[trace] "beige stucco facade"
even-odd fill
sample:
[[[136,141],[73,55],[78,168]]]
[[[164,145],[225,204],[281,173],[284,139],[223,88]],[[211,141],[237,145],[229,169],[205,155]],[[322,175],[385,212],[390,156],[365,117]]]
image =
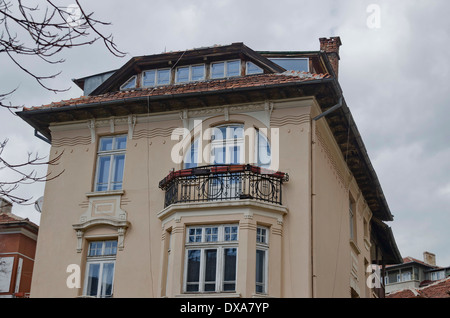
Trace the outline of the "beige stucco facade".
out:
[[[89,241],[117,238],[118,248],[115,260],[113,297],[194,297],[211,296],[238,297],[347,297],[355,296],[373,297],[366,285],[366,266],[371,263],[370,221],[372,214],[339,149],[325,120],[312,121],[321,109],[312,97],[194,109],[162,113],[108,118],[95,121],[73,121],[51,125],[52,141],[50,157],[54,158],[62,154],[58,165],[49,168],[52,173],[64,172],[61,176],[46,185],[31,293],[31,297],[79,297],[84,295],[87,248]],[[247,127],[279,129],[279,170],[289,174],[289,181],[282,184],[282,205],[249,199],[206,202],[175,203],[164,208],[164,191],[158,187],[159,182],[172,170],[181,170],[183,165],[172,160],[171,153],[179,142],[170,137],[175,128],[184,128],[194,132],[194,125],[201,120],[203,129],[219,124],[240,123]],[[235,291],[224,293],[185,293],[186,235],[189,225],[238,224],[239,233]],[[123,184],[123,190],[105,192],[94,192],[99,137],[122,134],[127,136]],[[268,242],[267,291],[263,294],[255,293],[256,230],[259,225],[269,229]],[[354,224],[354,239],[350,240],[349,199],[353,202]],[[67,270],[72,263],[79,266],[79,282],[75,271]],[[246,145],[251,147],[251,137]]]

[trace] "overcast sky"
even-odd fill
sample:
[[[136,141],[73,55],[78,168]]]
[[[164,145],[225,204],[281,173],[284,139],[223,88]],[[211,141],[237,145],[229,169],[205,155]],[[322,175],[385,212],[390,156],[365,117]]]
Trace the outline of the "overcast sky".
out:
[[[71,79],[119,68],[133,56],[156,54],[166,51],[175,51],[219,44],[223,45],[241,41],[254,50],[319,50],[319,37],[340,36],[342,41],[339,79],[347,104],[351,110],[395,219],[387,224],[392,227],[402,256],[410,256],[421,259],[424,251],[435,252],[438,265],[450,266],[449,232],[450,216],[450,125],[448,121],[450,117],[450,66],[449,62],[450,38],[450,2],[443,0],[398,0],[394,1],[332,0],[305,1],[301,0],[180,0],[126,1],[110,0],[106,1],[82,1],[85,10],[92,12],[97,19],[111,22],[112,26],[100,28],[107,34],[112,33],[118,48],[129,53],[122,59],[111,55],[101,43],[64,52],[65,63],[53,66],[31,59],[22,61],[39,74],[48,75],[58,71],[63,71],[57,79],[46,83],[56,88],[71,88],[68,92],[56,94],[44,90],[26,74],[10,63],[5,56],[0,56],[0,93],[19,87],[9,102],[17,105],[36,106],[82,95],[82,91],[73,84]],[[19,118],[0,108],[0,140],[9,139],[5,155],[13,162],[23,161],[30,150],[41,155],[48,155],[49,146],[33,136],[34,131]],[[44,184],[23,185],[16,194],[37,198],[43,195]],[[32,206],[15,206],[13,212],[39,224],[39,215]],[[0,169],[0,179],[10,178]]]

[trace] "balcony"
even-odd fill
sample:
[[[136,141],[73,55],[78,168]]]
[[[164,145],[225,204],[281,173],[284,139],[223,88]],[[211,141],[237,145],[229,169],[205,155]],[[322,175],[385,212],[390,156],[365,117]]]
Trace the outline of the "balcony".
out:
[[[270,171],[260,167],[249,165],[211,165],[169,172],[171,173],[158,183],[160,188],[165,191],[165,207],[176,203],[199,202],[205,202],[229,200],[251,199],[282,205],[282,184],[290,179],[287,173]]]

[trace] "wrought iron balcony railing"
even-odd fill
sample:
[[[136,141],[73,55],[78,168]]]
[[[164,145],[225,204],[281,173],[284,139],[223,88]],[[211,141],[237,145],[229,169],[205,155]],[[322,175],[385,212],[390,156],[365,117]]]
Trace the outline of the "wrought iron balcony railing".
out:
[[[279,172],[274,172],[257,166],[247,165],[212,165],[180,170],[171,172],[159,183],[159,187],[165,191],[165,207],[175,203],[188,202],[203,202],[229,200],[253,199],[282,205],[282,184],[290,179],[287,173]]]

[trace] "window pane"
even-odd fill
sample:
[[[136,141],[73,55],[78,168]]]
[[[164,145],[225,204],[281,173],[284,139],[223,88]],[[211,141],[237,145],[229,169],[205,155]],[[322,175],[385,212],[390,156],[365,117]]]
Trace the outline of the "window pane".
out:
[[[157,84],[160,85],[165,85],[170,83],[170,70],[168,69],[164,69],[166,70],[158,70],[157,73]]]
[[[218,229],[217,227],[214,227],[210,228],[205,228],[205,238],[206,242],[214,242],[218,241]]]
[[[257,228],[257,243],[265,243],[267,242],[266,237],[266,229],[262,228]]]
[[[189,229],[189,242],[201,242],[202,236],[202,228],[193,228]]]
[[[220,62],[222,63],[213,63],[211,66],[211,78],[222,78],[225,76],[224,71],[224,62]]]
[[[205,250],[205,283],[204,290],[207,291],[215,291],[216,270],[217,264],[217,251],[216,249],[213,249],[209,250]]]
[[[224,240],[227,241],[235,241],[237,240],[237,236],[238,228],[237,226],[228,226],[224,228],[224,233],[225,231],[224,237],[225,235]]]
[[[115,149],[119,150],[122,149],[126,149],[127,137],[128,136],[120,136],[115,138]]]
[[[133,76],[133,77],[129,79],[126,83],[122,85],[121,89],[127,89],[134,88],[136,85],[136,76]]]
[[[256,292],[264,293],[265,292],[264,288],[265,280],[265,256],[266,254],[264,250],[257,250],[256,253]]]
[[[258,155],[257,153],[258,159],[258,165],[264,166],[269,165],[270,165],[271,161],[271,157],[270,146],[268,141],[264,134],[259,131],[258,132],[258,144],[257,149]]]
[[[251,62],[247,62],[247,69],[246,71],[248,75],[255,74],[259,74],[263,73],[263,69]]]
[[[89,245],[89,249],[88,256],[98,256],[102,255],[102,242],[91,242]]]
[[[97,296],[99,279],[100,264],[98,263],[90,263],[88,267],[88,281],[87,286],[86,295],[91,296]]]
[[[243,138],[244,132],[244,130],[242,126],[230,126],[228,127],[227,128],[227,133],[228,133],[227,137],[228,139],[232,139]]]
[[[213,164],[225,164],[225,148],[222,146],[217,146],[213,147]]]
[[[221,140],[223,140],[227,138],[227,126],[223,126],[221,127],[213,127],[212,132],[212,140],[216,141]]]
[[[238,76],[240,75],[240,61],[230,61],[232,62],[227,62],[227,77]]]
[[[102,277],[101,292],[101,296],[103,297],[107,297],[112,296],[113,286],[114,267],[114,263],[112,262],[110,263],[104,263],[103,266]]]
[[[117,251],[117,241],[104,241],[105,247],[103,255],[116,255]]]
[[[187,269],[187,288],[186,286],[187,291],[198,291],[199,284],[200,270],[200,250],[189,250],[188,252]]]
[[[113,178],[111,186],[112,190],[118,190],[122,189],[122,185],[124,168],[125,155],[123,154],[119,154],[121,155],[115,155],[114,157],[113,174]]]
[[[204,65],[198,65],[196,66],[192,66],[191,69],[191,73],[192,71],[191,77],[192,81],[196,81],[205,79],[205,69]]]
[[[177,73],[176,80],[178,82],[188,82],[189,80],[189,67],[181,67],[177,69]]]
[[[98,170],[97,185],[96,189],[98,190],[96,191],[104,191],[108,190],[108,185],[109,173],[111,158],[110,156],[101,156],[103,157],[99,157]]]
[[[113,149],[113,137],[104,137],[100,139],[100,151],[108,151]]]
[[[240,156],[241,156],[240,147],[239,145],[235,145],[231,147],[230,148],[230,160],[229,164],[237,164],[241,163]]]
[[[152,71],[147,71],[143,73],[143,86],[155,86],[155,70],[150,70]]]
[[[226,291],[231,291],[235,290],[236,272],[237,249],[238,248],[225,248],[224,251],[224,283],[223,290]]]
[[[300,71],[308,72],[309,66],[308,68],[309,60],[307,59],[296,59],[292,58],[280,59],[277,58],[273,59],[269,59],[287,70]]]
[[[190,148],[186,154],[184,161],[184,168],[188,168],[197,167],[198,165],[198,139],[191,144]]]

